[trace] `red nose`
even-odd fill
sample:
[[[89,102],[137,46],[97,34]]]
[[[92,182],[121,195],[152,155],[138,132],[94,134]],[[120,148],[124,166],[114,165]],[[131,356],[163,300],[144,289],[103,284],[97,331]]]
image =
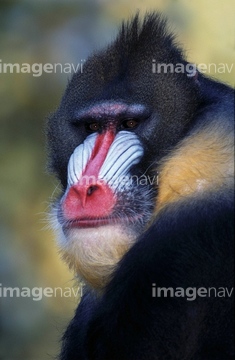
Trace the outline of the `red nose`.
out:
[[[114,206],[116,201],[114,193],[106,183],[97,181],[99,182],[90,185],[78,184],[72,186],[69,190],[64,201],[63,206],[63,212],[66,219],[70,220],[95,218],[106,217],[110,215],[111,211]]]
[[[116,202],[114,193],[108,185],[104,181],[98,180],[98,175],[101,167],[104,162],[110,147],[114,139],[115,135],[111,129],[98,135],[92,153],[81,178],[78,183],[71,186],[64,200],[62,207],[65,218],[69,220],[84,219],[107,217],[110,213]]]

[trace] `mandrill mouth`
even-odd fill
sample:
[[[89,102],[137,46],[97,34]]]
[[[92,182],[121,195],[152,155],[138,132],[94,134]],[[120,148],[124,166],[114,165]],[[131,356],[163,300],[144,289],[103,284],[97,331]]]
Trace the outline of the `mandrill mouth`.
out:
[[[77,219],[71,220],[66,221],[64,225],[63,226],[64,229],[83,228],[93,228],[106,225],[113,224],[119,222],[118,219],[110,218],[85,218],[81,219]]]
[[[63,222],[62,226],[64,230],[67,230],[77,228],[94,228],[107,225],[124,224],[133,225],[138,223],[143,222],[143,214],[137,214],[134,216],[117,216],[98,218],[79,218],[71,220],[63,221]]]
[[[122,211],[114,211],[112,215],[101,217],[80,217],[82,218],[77,217],[73,219],[66,219],[60,206],[57,211],[57,217],[60,224],[64,230],[76,229],[89,228],[97,228],[102,226],[111,225],[121,225],[132,226],[143,225],[146,221],[146,215],[144,212],[134,213],[125,213]]]

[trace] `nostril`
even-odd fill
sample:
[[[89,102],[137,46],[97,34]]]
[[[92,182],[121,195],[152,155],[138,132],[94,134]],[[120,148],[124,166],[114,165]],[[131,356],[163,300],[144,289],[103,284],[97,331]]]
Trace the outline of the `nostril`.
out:
[[[87,196],[91,196],[97,189],[98,191],[98,186],[96,185],[92,185],[88,188],[87,192]]]

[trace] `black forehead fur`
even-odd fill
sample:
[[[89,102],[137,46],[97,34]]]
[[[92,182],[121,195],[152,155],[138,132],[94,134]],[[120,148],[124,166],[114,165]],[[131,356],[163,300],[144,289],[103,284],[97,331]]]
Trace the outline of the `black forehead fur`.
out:
[[[173,52],[173,61],[176,56],[181,60],[181,51],[174,46],[174,35],[169,33],[167,29],[167,23],[166,19],[162,17],[162,15],[155,13],[151,14],[147,14],[142,22],[140,21],[138,13],[132,20],[133,21],[123,22],[119,33],[115,42],[110,46],[111,52],[113,48],[120,54],[121,61],[120,64],[125,66],[125,61],[127,57],[138,52],[139,56],[146,58],[146,54],[155,55],[160,59],[165,60],[169,59],[170,52]]]
[[[83,107],[85,103],[89,102],[91,104],[101,100],[120,100],[124,99],[126,103],[133,102],[146,103],[150,105],[154,102],[162,92],[166,94],[166,100],[170,89],[175,87],[177,80],[177,89],[180,94],[180,87],[183,86],[187,92],[187,84],[190,82],[186,74],[154,74],[152,71],[152,64],[153,58],[157,63],[174,64],[180,63],[187,64],[183,59],[182,52],[175,44],[174,36],[170,34],[167,28],[166,21],[161,15],[154,13],[146,15],[142,23],[138,14],[130,21],[123,23],[116,39],[111,45],[90,57],[85,64],[82,74],[78,73],[74,75],[67,89],[62,106],[66,106],[69,111],[75,107]],[[169,84],[169,89],[166,91],[166,80]],[[188,90],[191,94],[191,88],[189,85]]]

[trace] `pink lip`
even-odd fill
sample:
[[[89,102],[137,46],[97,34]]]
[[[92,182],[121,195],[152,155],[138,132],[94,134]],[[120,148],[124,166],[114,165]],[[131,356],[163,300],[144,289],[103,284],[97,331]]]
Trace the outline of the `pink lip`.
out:
[[[115,219],[102,218],[99,218],[95,219],[77,219],[72,221],[68,221],[68,222],[64,227],[69,229],[74,228],[88,228],[97,227],[110,224],[115,222]]]
[[[125,224],[137,222],[142,218],[142,214],[139,214],[134,217],[123,217],[122,219],[118,218],[93,218],[87,219],[87,218],[71,220],[66,222],[63,226],[64,229],[83,228],[93,228],[106,225],[122,223],[122,224],[127,223]]]

